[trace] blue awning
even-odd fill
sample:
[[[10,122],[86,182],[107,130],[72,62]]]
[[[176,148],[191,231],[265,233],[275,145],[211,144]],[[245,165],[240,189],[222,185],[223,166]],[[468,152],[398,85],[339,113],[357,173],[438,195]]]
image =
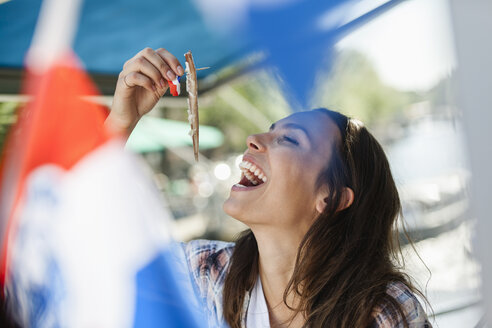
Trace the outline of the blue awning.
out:
[[[88,71],[92,73],[116,74],[122,69],[123,63],[145,47],[157,48],[162,47],[166,48],[184,62],[183,54],[189,50],[193,52],[197,66],[211,66],[210,70],[199,72],[199,78],[216,71],[235,61],[247,44],[242,40],[226,40],[224,36],[211,31],[204,22],[191,0],[168,1],[156,0],[122,0],[114,1],[86,0],[82,3],[81,16],[74,46],[74,50],[81,59]],[[32,38],[42,0],[11,0],[0,5],[0,39],[1,43],[0,60],[0,68],[22,68],[25,55]]]
[[[182,61],[184,52],[192,50],[197,67],[208,66],[212,69],[198,72],[199,79],[214,73],[248,55],[253,48],[265,55],[264,64],[276,66],[278,75],[284,83],[285,94],[292,96],[291,103],[299,103],[298,110],[308,104],[317,71],[323,65],[329,65],[335,43],[342,37],[405,0],[369,0],[375,7],[344,17],[360,2],[356,0],[343,0],[321,1],[314,0],[286,1],[280,6],[251,6],[248,11],[248,23],[241,35],[225,37],[227,28],[222,26],[221,34],[209,28],[192,0],[167,1],[163,0],[115,0],[111,1],[83,0],[78,32],[74,44],[74,49],[104,94],[113,94],[117,75],[125,62],[143,48],[166,48]],[[12,75],[20,86],[20,73],[14,70],[21,68],[34,31],[41,0],[11,0],[0,5],[0,38],[2,49],[0,53],[0,93],[9,87],[14,94],[19,89],[11,88]],[[199,88],[201,92],[213,88],[229,78],[221,77],[209,87]],[[327,20],[326,15],[334,12],[338,15],[335,23],[331,18]],[[224,10],[218,5],[217,11]],[[343,8],[344,15],[339,14]],[[216,28],[221,29],[220,23]]]

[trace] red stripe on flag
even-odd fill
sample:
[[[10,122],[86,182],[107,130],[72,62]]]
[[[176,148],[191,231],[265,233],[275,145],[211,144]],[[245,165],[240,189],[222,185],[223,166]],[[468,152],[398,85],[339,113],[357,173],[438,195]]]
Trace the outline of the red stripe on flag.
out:
[[[169,86],[170,94],[173,96],[179,96],[179,95],[177,91],[177,86],[171,81],[167,81]]]

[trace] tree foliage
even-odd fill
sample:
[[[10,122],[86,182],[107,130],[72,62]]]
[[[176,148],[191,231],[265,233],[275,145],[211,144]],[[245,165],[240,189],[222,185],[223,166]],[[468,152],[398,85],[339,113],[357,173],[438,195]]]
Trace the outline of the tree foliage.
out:
[[[3,103],[0,103],[0,153],[3,149],[8,132],[10,128],[17,118],[16,113],[18,107],[18,103],[12,102],[7,102]]]
[[[319,79],[315,100],[315,107],[327,107],[357,118],[369,125],[389,119],[399,112],[404,107],[416,101],[418,96],[414,93],[400,91],[384,84],[380,79],[374,67],[368,58],[361,53],[353,50],[347,50],[339,53],[334,60],[333,66],[329,74],[324,73]]]

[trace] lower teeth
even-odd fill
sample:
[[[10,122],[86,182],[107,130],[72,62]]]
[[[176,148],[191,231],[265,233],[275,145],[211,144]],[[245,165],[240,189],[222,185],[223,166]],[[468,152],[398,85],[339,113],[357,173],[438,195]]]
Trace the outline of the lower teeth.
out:
[[[239,184],[235,184],[234,186],[238,187],[247,188],[246,186]]]

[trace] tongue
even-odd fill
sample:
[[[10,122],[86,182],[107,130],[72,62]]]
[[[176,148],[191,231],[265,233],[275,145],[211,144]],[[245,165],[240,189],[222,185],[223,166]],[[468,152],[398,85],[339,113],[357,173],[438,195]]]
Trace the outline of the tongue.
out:
[[[256,186],[253,183],[244,176],[243,176],[240,182],[238,183],[244,186],[249,187]]]

